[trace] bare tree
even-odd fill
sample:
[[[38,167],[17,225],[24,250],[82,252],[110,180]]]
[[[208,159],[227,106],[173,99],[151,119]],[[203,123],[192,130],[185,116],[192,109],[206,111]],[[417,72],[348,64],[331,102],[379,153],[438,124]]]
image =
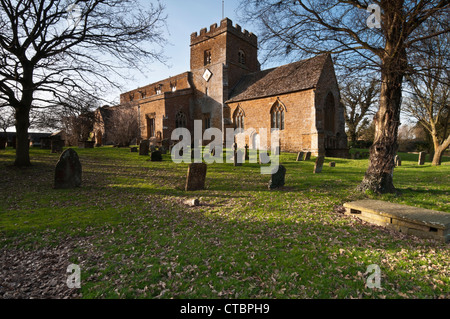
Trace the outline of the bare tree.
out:
[[[260,23],[263,31],[261,36],[268,55],[291,55],[301,56],[328,52],[335,53],[337,67],[346,67],[354,71],[366,69],[376,70],[381,73],[381,91],[378,111],[374,118],[375,132],[374,142],[370,152],[370,163],[359,189],[363,191],[370,190],[376,193],[392,193],[396,191],[393,183],[394,157],[398,148],[397,138],[402,98],[402,86],[405,75],[414,72],[413,65],[408,63],[408,57],[417,42],[450,32],[448,15],[450,6],[450,0],[313,0],[247,0],[242,3],[242,9],[248,13],[247,18]],[[420,28],[424,22],[434,19],[437,27],[433,29]]]
[[[8,108],[5,106],[4,108],[0,108],[0,128],[3,132],[5,136],[6,138],[7,136],[7,129],[14,126],[15,121],[14,117],[14,113]]]
[[[117,80],[126,74],[124,68],[133,68],[138,70],[149,62],[163,59],[159,49],[164,42],[162,28],[165,23],[164,8],[159,2],[154,4],[137,0],[92,0],[88,1],[76,0],[0,0],[0,105],[6,103],[15,109],[17,142],[15,166],[30,166],[28,139],[31,110],[59,107],[62,101],[78,94],[90,95],[93,99],[100,94],[117,87]]]
[[[114,141],[115,145],[122,146],[129,146],[132,140],[139,137],[139,128],[137,108],[130,105],[125,105],[118,107],[114,108],[110,116],[108,127],[108,136],[110,140]]]
[[[379,101],[377,100],[380,90],[379,81],[373,79],[367,83],[361,80],[356,80],[352,78],[347,78],[347,80],[342,84],[340,89],[342,102],[345,107],[344,112],[347,129],[347,133],[350,138],[352,145],[354,145],[361,133],[361,129],[371,122],[368,117],[374,115],[375,104]]]
[[[407,78],[409,86],[412,92],[410,97],[406,100],[405,107],[405,111],[410,115],[415,118],[430,136],[434,150],[434,156],[432,161],[432,165],[437,166],[441,164],[441,160],[443,153],[450,145],[450,81],[448,67],[450,63],[450,35],[446,34],[435,38],[422,41],[420,48],[414,56],[415,63],[423,68],[423,72],[411,75]]]

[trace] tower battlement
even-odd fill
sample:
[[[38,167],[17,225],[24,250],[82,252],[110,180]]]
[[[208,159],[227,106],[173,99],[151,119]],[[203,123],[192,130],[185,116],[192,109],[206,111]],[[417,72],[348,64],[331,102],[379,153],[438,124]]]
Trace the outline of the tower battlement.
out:
[[[200,33],[195,32],[191,34],[191,46],[199,43],[209,39],[218,35],[224,32],[229,32],[248,42],[249,43],[257,48],[257,36],[251,32],[244,29],[243,32],[241,26],[237,24],[234,27],[232,20],[226,18],[221,21],[219,26],[217,23],[211,25],[209,29],[205,28],[201,28]]]

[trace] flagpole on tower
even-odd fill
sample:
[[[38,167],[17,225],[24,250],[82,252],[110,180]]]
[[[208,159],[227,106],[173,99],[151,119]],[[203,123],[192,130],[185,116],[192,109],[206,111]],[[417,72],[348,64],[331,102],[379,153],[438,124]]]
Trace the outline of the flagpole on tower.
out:
[[[225,0],[222,0],[222,19],[224,19],[224,14]]]

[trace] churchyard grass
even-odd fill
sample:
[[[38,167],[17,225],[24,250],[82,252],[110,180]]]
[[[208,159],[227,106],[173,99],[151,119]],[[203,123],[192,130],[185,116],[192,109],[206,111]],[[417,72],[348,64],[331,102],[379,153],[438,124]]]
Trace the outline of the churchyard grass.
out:
[[[450,158],[444,158],[442,166],[433,168],[429,161],[423,166],[417,166],[418,154],[400,154],[403,166],[395,168],[394,181],[401,194],[380,196],[355,192],[355,188],[362,179],[369,159],[354,160],[326,158],[322,172],[313,175],[315,157],[305,162],[296,162],[297,154],[282,153],[280,162],[287,168],[285,188],[268,190],[269,175],[260,175],[260,164],[244,164],[241,168],[229,163],[208,165],[205,191],[184,192],[188,164],[173,164],[169,155],[163,155],[163,162],[150,162],[150,156],[140,156],[126,148],[103,147],[94,149],[76,149],[83,167],[83,186],[69,191],[52,189],[54,168],[59,156],[46,150],[31,149],[32,167],[25,169],[11,167],[14,157],[13,150],[0,151],[0,185],[2,197],[0,204],[0,252],[26,251],[28,255],[47,247],[57,248],[72,243],[67,263],[79,264],[82,270],[80,297],[87,298],[450,298],[449,244],[404,235],[352,219],[339,213],[339,206],[346,202],[365,198],[380,199],[392,202],[450,212]],[[367,288],[367,266],[377,263],[381,270],[381,289]],[[200,198],[200,206],[190,207],[183,202],[194,197]],[[336,167],[329,167],[330,160],[336,162]]]

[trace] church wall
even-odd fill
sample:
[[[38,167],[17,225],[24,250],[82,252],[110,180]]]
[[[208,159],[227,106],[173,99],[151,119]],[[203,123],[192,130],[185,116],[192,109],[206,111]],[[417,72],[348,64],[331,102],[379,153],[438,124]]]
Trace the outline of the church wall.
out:
[[[259,132],[259,128],[265,128],[270,132],[271,124],[271,116],[270,112],[273,105],[278,101],[285,106],[285,129],[280,131],[281,145],[281,151],[288,152],[311,151],[315,156],[318,150],[313,148],[314,140],[316,133],[314,124],[314,110],[315,106],[313,89],[305,91],[297,92],[282,95],[232,103],[227,104],[230,107],[232,120],[234,113],[238,106],[242,108],[245,114],[244,125],[245,130],[252,128]],[[252,141],[246,137],[246,143],[251,147]],[[270,148],[270,136],[267,143]]]

